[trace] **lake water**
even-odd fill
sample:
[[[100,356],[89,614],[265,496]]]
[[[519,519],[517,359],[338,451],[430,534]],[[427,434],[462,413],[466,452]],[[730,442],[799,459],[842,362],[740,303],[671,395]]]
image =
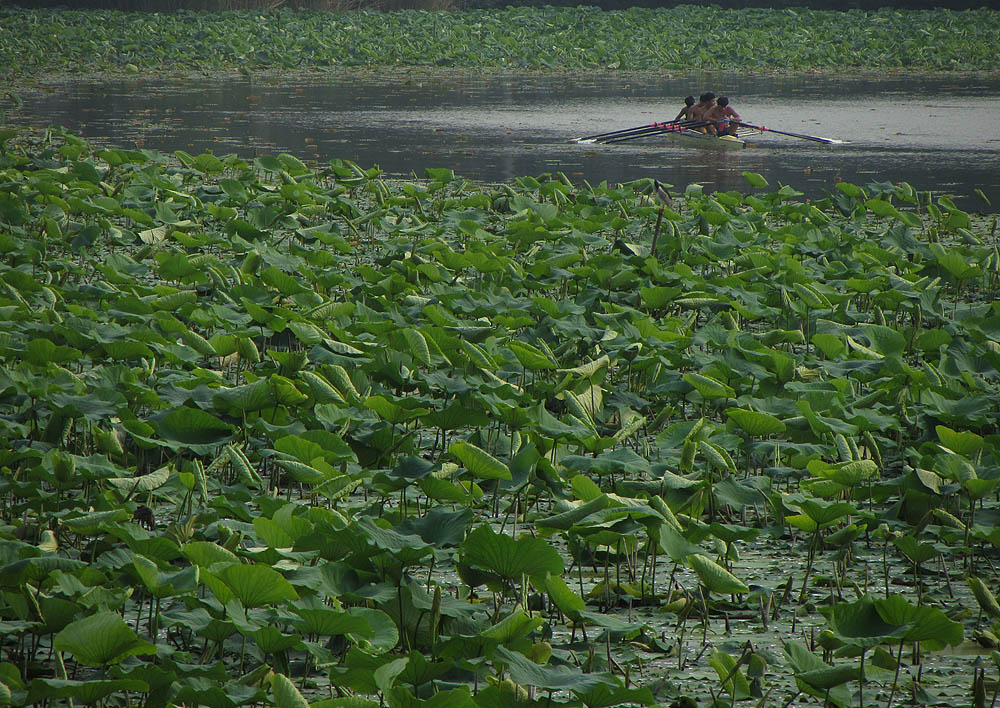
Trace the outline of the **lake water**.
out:
[[[286,77],[154,80],[113,78],[55,83],[19,93],[24,105],[8,109],[11,123],[68,126],[90,139],[119,146],[252,155],[283,150],[306,160],[350,159],[365,167],[377,165],[391,175],[423,175],[424,167],[449,167],[462,177],[491,182],[561,170],[575,182],[620,182],[651,175],[680,189],[690,183],[701,183],[708,189],[749,189],[740,174],[744,171],[761,172],[774,187],[788,183],[812,197],[824,195],[839,179],[863,185],[873,181],[908,182],[917,189],[952,194],[965,209],[990,212],[1000,211],[1000,131],[991,119],[1000,113],[1000,77],[878,76],[847,78],[713,74],[673,76],[599,74],[487,76],[398,72],[343,75],[301,74]],[[674,118],[685,95],[707,90],[727,95],[746,121],[782,130],[848,140],[847,144],[830,146],[767,133],[752,139],[752,146],[742,151],[718,152],[692,148],[678,142],[652,138],[611,145],[568,144],[571,138]],[[973,194],[978,187],[993,206]]]

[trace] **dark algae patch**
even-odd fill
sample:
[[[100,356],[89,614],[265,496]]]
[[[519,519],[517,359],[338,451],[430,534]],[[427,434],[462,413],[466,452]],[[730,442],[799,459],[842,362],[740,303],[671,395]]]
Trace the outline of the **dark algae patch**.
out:
[[[342,159],[311,166],[285,153],[258,157],[100,148],[55,128],[44,133],[0,132],[0,697],[4,704],[292,706],[777,705],[985,705],[997,684],[998,371],[1000,360],[997,223],[901,183],[841,184],[818,201],[747,172],[746,191],[677,190],[645,179],[623,184],[575,183],[556,172],[497,186],[470,183],[441,168],[404,183]]]
[[[30,10],[0,6],[0,67],[12,75],[117,71],[251,71],[383,66],[451,67],[482,70],[558,70],[607,69],[627,71],[717,70],[794,71],[996,71],[1000,66],[1000,11],[983,8],[972,11],[927,10],[825,11],[802,9],[730,9],[690,6],[662,9],[635,8],[608,12],[593,8],[526,7],[439,12],[413,10],[390,12],[237,11],[214,13],[130,13],[110,11]]]

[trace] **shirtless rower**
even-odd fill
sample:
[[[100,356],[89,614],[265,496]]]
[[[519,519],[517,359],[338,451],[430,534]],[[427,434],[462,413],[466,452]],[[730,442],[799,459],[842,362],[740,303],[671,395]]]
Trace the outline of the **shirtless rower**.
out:
[[[712,121],[708,131],[720,137],[728,135],[731,136],[736,136],[737,132],[737,124],[742,118],[729,104],[729,99],[725,96],[721,96],[716,103],[705,115],[703,120]]]
[[[691,120],[691,113],[692,109],[695,104],[695,100],[693,96],[690,95],[685,98],[685,106],[680,111],[672,122],[679,122],[682,118],[685,120]]]
[[[705,121],[709,120],[707,116],[708,112],[715,106],[715,94],[711,92],[701,94],[699,102],[692,107],[689,116],[692,121]],[[703,133],[709,131],[704,127],[694,128]]]

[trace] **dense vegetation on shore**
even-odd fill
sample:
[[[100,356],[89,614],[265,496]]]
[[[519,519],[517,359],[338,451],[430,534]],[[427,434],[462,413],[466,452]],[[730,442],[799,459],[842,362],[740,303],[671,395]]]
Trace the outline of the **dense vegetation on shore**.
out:
[[[148,14],[107,11],[32,10],[0,7],[0,68],[8,75],[105,71],[330,70],[338,67],[423,66],[489,70],[532,69],[555,70],[610,69],[634,71],[725,69],[769,71],[848,70],[992,71],[1000,68],[1000,11],[830,11],[750,9],[730,12],[716,7],[681,6],[675,9],[634,9],[604,12],[595,8],[521,8],[440,12],[419,11],[334,13],[301,11]]]
[[[669,8],[691,3],[683,0],[575,0],[297,0],[73,0],[72,6],[76,8],[169,12],[184,10],[197,11],[272,10],[280,8],[299,10],[342,11],[368,10],[383,11],[402,9],[460,9],[544,6],[568,6],[589,5],[608,10],[618,10],[636,7]],[[885,8],[914,9],[943,9],[960,10],[989,7],[989,0],[766,0],[714,0],[709,4],[729,9],[766,6],[772,8],[806,8],[837,11],[856,9],[872,10]],[[18,0],[16,4],[25,7],[66,7],[71,4],[65,0]]]
[[[282,708],[322,708],[672,705],[787,705],[808,695],[839,707],[900,704],[983,705],[998,667],[973,658],[998,643],[996,499],[1000,482],[1000,262],[996,226],[903,184],[839,185],[828,198],[811,203],[748,172],[749,193],[666,193],[647,179],[624,185],[575,185],[558,173],[492,187],[471,184],[442,169],[402,184],[341,160],[313,168],[288,155],[243,158],[98,148],[59,131],[14,138],[5,130],[0,144],[0,699],[15,706],[69,699],[108,706],[194,704],[223,708],[266,702]],[[962,656],[932,653],[965,642]]]

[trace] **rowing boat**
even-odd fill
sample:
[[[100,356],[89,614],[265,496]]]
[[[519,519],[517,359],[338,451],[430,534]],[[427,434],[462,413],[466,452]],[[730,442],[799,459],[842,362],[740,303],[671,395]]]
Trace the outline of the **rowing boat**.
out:
[[[719,150],[739,150],[745,148],[747,144],[743,137],[729,136],[717,136],[692,130],[662,132],[656,137],[664,137],[678,143],[694,147]]]
[[[794,133],[741,122],[735,123],[739,131],[736,136],[719,136],[700,132],[696,129],[711,125],[710,121],[685,121],[675,120],[662,123],[656,123],[597,134],[571,140],[568,142],[583,144],[600,143],[604,144],[619,143],[639,139],[660,136],[665,136],[687,145],[720,150],[742,149],[747,146],[745,139],[749,135],[768,132],[830,145],[847,142],[838,139]]]

